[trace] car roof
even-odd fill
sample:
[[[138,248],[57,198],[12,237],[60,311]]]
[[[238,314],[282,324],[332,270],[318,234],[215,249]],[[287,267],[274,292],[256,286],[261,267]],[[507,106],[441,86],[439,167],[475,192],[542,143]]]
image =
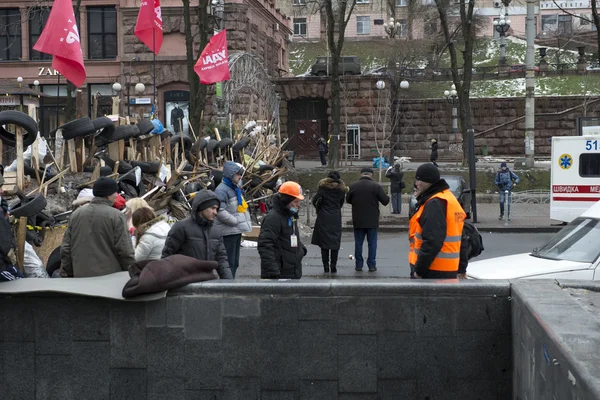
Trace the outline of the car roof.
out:
[[[588,218],[594,218],[599,219],[600,217],[600,201],[598,201],[582,214],[581,217]]]
[[[441,175],[440,177],[441,179],[450,180],[458,180],[465,179],[460,175]]]

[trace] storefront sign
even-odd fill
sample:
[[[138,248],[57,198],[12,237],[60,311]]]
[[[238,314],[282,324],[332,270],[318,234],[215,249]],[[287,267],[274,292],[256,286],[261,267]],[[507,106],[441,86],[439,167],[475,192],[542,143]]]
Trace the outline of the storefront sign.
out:
[[[0,96],[0,106],[19,106],[21,103],[20,96]],[[28,96],[23,96],[22,103],[24,106],[28,106],[30,104],[37,106],[39,106],[39,102],[37,98],[31,98]]]
[[[591,7],[590,0],[557,0],[555,4],[554,1],[540,1],[540,9],[560,9],[558,8],[567,9],[582,9]]]
[[[38,67],[38,76],[56,76],[60,75],[60,72],[50,67]]]
[[[130,100],[130,104],[143,105],[147,105],[152,104],[152,99],[150,98],[131,98]]]

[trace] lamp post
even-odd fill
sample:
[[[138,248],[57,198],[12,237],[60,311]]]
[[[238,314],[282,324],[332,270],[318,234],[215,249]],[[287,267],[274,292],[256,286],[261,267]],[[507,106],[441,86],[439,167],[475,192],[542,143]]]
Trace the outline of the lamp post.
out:
[[[113,100],[112,114],[120,114],[120,93],[122,89],[122,85],[120,83],[116,82],[112,85],[112,90],[118,94],[112,99],[116,99],[118,100],[117,107],[115,107],[115,101]]]
[[[499,20],[493,20],[494,27],[500,36],[500,65],[506,65],[505,48],[506,44],[506,33],[510,28],[511,20],[507,19],[507,15],[503,12],[501,12]]]
[[[398,140],[396,135],[394,142],[390,147],[390,161],[393,161],[394,159],[396,147]],[[402,80],[398,86],[399,86],[400,90],[408,90],[410,85],[408,81],[404,80]],[[392,105],[395,111],[399,110],[398,99],[397,100],[397,95],[396,93],[395,99],[396,103]],[[394,118],[398,118],[399,116],[397,112],[393,112],[395,113],[391,116]],[[396,121],[392,121],[392,125],[396,128],[398,124],[394,123]]]
[[[456,85],[452,84],[451,89],[444,91],[444,96],[446,100],[452,107],[452,126],[451,133],[454,139],[456,139],[458,135],[457,112],[457,103],[458,97],[456,89]]]
[[[23,94],[19,92],[20,107],[19,109],[22,113],[23,111]],[[19,76],[17,79],[17,85],[20,90],[22,87],[23,82],[23,78]]]
[[[136,95],[140,95],[144,93],[145,89],[145,85],[142,83],[137,83],[135,86],[135,91]],[[143,111],[142,111],[139,117],[140,119],[140,120],[144,118]],[[155,109],[155,113],[158,108],[155,103],[154,105]]]
[[[390,17],[388,22],[385,22],[383,25],[385,31],[390,39],[392,39],[396,37],[396,35],[400,36],[402,29],[402,25],[399,21],[395,21],[393,17]]]

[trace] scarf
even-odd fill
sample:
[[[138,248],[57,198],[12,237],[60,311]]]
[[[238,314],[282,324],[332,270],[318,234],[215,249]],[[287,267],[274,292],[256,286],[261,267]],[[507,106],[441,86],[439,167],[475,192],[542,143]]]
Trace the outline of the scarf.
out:
[[[247,211],[248,207],[248,206],[242,194],[242,190],[229,179],[227,178],[223,178],[222,180],[228,187],[232,189],[236,192],[237,198],[238,203],[237,212],[241,213],[245,213]]]

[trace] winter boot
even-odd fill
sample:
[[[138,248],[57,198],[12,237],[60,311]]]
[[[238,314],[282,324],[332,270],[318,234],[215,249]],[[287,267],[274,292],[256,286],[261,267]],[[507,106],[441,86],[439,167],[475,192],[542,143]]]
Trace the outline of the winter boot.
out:
[[[332,263],[331,266],[331,273],[337,273],[337,268],[336,264]]]
[[[329,265],[324,265],[324,271],[325,273],[329,273],[330,271]]]

